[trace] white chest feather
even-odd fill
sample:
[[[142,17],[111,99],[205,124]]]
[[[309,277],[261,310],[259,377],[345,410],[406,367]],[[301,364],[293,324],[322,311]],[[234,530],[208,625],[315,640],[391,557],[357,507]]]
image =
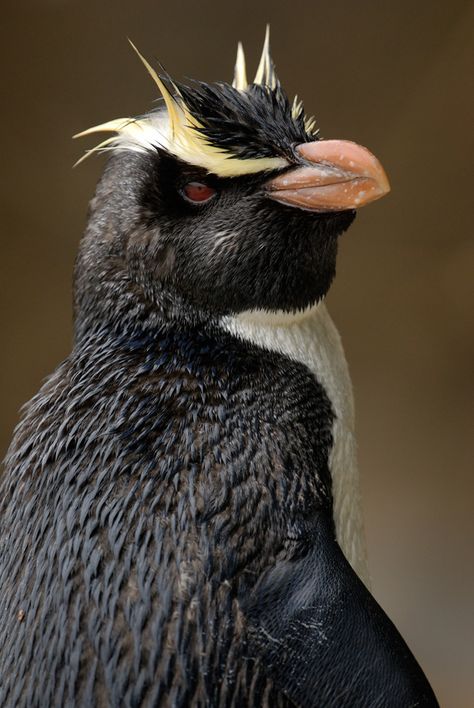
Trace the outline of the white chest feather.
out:
[[[220,324],[229,332],[269,350],[276,351],[306,365],[324,388],[332,404],[335,415],[333,427],[333,447],[330,455],[329,464],[332,480],[334,507],[334,518],[338,542],[351,565],[364,582],[368,584],[368,573],[356,456],[356,447],[354,433],[354,409],[351,383],[347,365],[339,335],[323,303],[296,315],[288,315],[284,313],[268,313],[261,311],[248,311],[234,317],[224,317]]]

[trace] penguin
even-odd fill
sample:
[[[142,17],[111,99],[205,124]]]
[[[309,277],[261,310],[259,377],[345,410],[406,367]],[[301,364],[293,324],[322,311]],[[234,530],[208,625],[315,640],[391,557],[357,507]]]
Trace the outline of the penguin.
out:
[[[116,119],[81,133],[108,132],[108,137],[85,154],[107,153],[107,162],[93,199],[74,271],[74,348],[27,405],[12,440],[0,484],[0,705],[6,708],[69,706],[313,708],[437,706],[436,698],[413,654],[369,591],[355,452],[352,391],[342,344],[323,301],[335,275],[338,240],[353,222],[357,209],[387,194],[390,186],[381,164],[367,149],[346,140],[323,140],[298,98],[290,102],[277,77],[270,54],[268,30],[255,79],[248,83],[243,50],[239,43],[233,83],[175,82],[166,72],[161,75],[137,52],[162,94],[156,109],[137,117]]]

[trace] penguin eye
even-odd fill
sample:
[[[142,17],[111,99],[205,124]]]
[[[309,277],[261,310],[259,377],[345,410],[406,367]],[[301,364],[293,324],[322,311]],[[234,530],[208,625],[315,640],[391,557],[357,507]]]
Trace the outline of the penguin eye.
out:
[[[216,195],[216,190],[208,185],[200,182],[189,182],[182,188],[181,193],[186,200],[192,203],[200,203],[202,204],[210,201]]]

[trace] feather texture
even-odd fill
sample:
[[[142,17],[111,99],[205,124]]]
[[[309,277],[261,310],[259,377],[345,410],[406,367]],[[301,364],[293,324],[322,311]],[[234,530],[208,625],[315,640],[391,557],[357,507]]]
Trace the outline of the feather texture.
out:
[[[269,47],[269,27],[267,27],[260,63],[253,83],[248,85],[243,47],[239,42],[232,86],[223,82],[212,84],[195,82],[190,86],[176,83],[167,75],[161,77],[131,41],[130,43],[152,78],[162,97],[163,107],[137,118],[120,118],[97,125],[74,136],[82,137],[101,132],[115,132],[114,136],[103,141],[86,153],[77,164],[91,154],[111,150],[131,150],[136,152],[163,150],[191,165],[202,167],[210,173],[223,177],[231,177],[281,169],[288,166],[294,159],[294,145],[315,139],[313,119],[306,119],[301,101],[294,100],[292,108],[277,78]]]

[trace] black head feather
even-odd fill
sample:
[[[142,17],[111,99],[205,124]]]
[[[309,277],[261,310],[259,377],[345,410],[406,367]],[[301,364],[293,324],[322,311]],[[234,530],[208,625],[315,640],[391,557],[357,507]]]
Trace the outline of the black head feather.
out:
[[[209,83],[194,81],[190,86],[178,83],[177,87],[189,111],[202,127],[198,129],[211,145],[244,159],[279,156],[292,159],[294,147],[298,144],[315,140],[317,135],[306,130],[304,110],[302,104],[294,114],[286,93],[278,82],[275,88],[258,84],[252,84],[243,92],[224,82]]]

